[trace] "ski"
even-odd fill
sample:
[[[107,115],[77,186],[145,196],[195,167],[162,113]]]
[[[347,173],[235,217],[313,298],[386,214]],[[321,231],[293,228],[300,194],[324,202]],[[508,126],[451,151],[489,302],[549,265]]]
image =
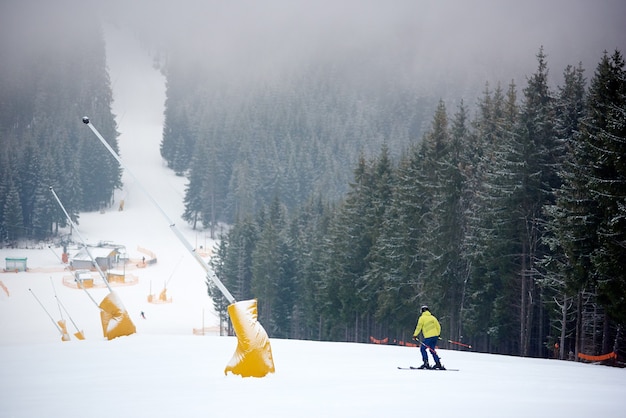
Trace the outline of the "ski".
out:
[[[441,370],[443,369],[421,369],[417,367],[409,366],[411,367],[404,367],[398,366],[397,368],[400,370],[414,370],[439,371],[460,371],[460,369],[452,369],[448,368]]]

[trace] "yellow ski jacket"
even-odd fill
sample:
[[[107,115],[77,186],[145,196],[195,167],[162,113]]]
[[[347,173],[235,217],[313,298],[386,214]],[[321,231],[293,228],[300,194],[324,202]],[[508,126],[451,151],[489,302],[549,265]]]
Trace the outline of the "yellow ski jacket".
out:
[[[417,337],[421,331],[424,338],[428,338],[432,337],[439,336],[441,331],[441,327],[436,317],[432,315],[429,311],[424,311],[421,315],[418,320],[413,336]]]

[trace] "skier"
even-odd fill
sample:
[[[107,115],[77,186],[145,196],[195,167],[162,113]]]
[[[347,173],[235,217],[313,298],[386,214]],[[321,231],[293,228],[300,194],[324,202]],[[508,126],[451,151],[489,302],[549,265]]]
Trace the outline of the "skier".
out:
[[[436,364],[431,368],[433,369],[445,370],[445,367],[440,363],[440,359],[435,350],[436,345],[440,335],[441,327],[436,317],[431,314],[428,307],[424,305],[421,308],[421,315],[418,320],[415,330],[413,334],[413,339],[417,341],[420,331],[423,335],[424,339],[420,346],[423,361],[423,365],[418,368],[421,369],[431,369],[428,360],[428,351],[430,351]]]

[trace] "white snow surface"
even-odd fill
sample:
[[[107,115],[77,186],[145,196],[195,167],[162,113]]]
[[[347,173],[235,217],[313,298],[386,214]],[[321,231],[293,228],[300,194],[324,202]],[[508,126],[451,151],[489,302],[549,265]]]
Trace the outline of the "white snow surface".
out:
[[[125,245],[132,259],[142,259],[137,246],[153,251],[158,263],[141,269],[129,264],[127,272],[139,277],[136,285],[114,287],[137,328],[137,334],[108,341],[103,337],[98,309],[83,291],[63,285],[63,277],[70,275],[60,261],[61,248],[42,244],[41,248],[0,250],[3,263],[5,257],[28,257],[29,272],[0,273],[0,278],[10,295],[0,289],[0,417],[228,417],[243,416],[266,417],[316,416],[343,417],[426,416],[449,417],[619,417],[626,411],[626,370],[602,366],[545,359],[532,359],[439,349],[445,366],[461,370],[445,372],[397,370],[397,366],[420,365],[419,350],[410,347],[270,339],[277,372],[262,378],[243,378],[222,372],[236,349],[237,339],[210,332],[205,336],[193,335],[193,328],[216,327],[217,319],[206,292],[204,271],[176,238],[162,216],[141,191],[139,185],[125,174],[123,191],[116,196],[116,204],[104,213],[81,213],[79,229],[89,244],[105,240]],[[159,154],[165,94],[164,80],[132,36],[117,29],[107,29],[108,62],[114,94],[113,112],[117,115],[122,159],[195,247],[212,248],[214,243],[202,232],[193,231],[180,218],[185,181],[167,169]],[[70,335],[75,332],[73,320],[87,339],[62,342],[58,330],[28,289],[37,296],[55,321],[64,317]],[[155,304],[147,303],[148,294],[158,295],[166,284],[171,303]],[[89,290],[98,303],[109,293],[104,288]],[[120,199],[125,201],[124,211],[117,211]],[[55,294],[68,311],[60,310]],[[85,126],[85,135],[94,135]]]

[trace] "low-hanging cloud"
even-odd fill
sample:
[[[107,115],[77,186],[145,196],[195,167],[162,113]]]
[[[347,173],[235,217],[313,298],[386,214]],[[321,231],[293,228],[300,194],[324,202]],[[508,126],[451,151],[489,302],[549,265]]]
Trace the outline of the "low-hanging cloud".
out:
[[[536,69],[535,55],[543,45],[552,77],[557,80],[566,65],[582,63],[587,72],[592,72],[603,52],[626,48],[626,31],[623,27],[626,3],[620,0],[565,0],[510,2],[495,0],[393,0],[389,1],[369,0],[235,0],[226,2],[217,0],[148,0],[93,2],[86,0],[62,0],[51,2],[40,0],[6,0],[1,7],[2,46],[18,52],[60,47],[58,40],[63,39],[61,46],[74,47],[67,39],[74,39],[79,48],[80,31],[97,23],[98,15],[106,22],[135,32],[148,48],[172,59],[199,66],[224,78],[279,78],[284,74],[304,66],[319,65],[373,77],[390,77],[421,84],[501,82],[505,84],[514,78],[519,82]]]

